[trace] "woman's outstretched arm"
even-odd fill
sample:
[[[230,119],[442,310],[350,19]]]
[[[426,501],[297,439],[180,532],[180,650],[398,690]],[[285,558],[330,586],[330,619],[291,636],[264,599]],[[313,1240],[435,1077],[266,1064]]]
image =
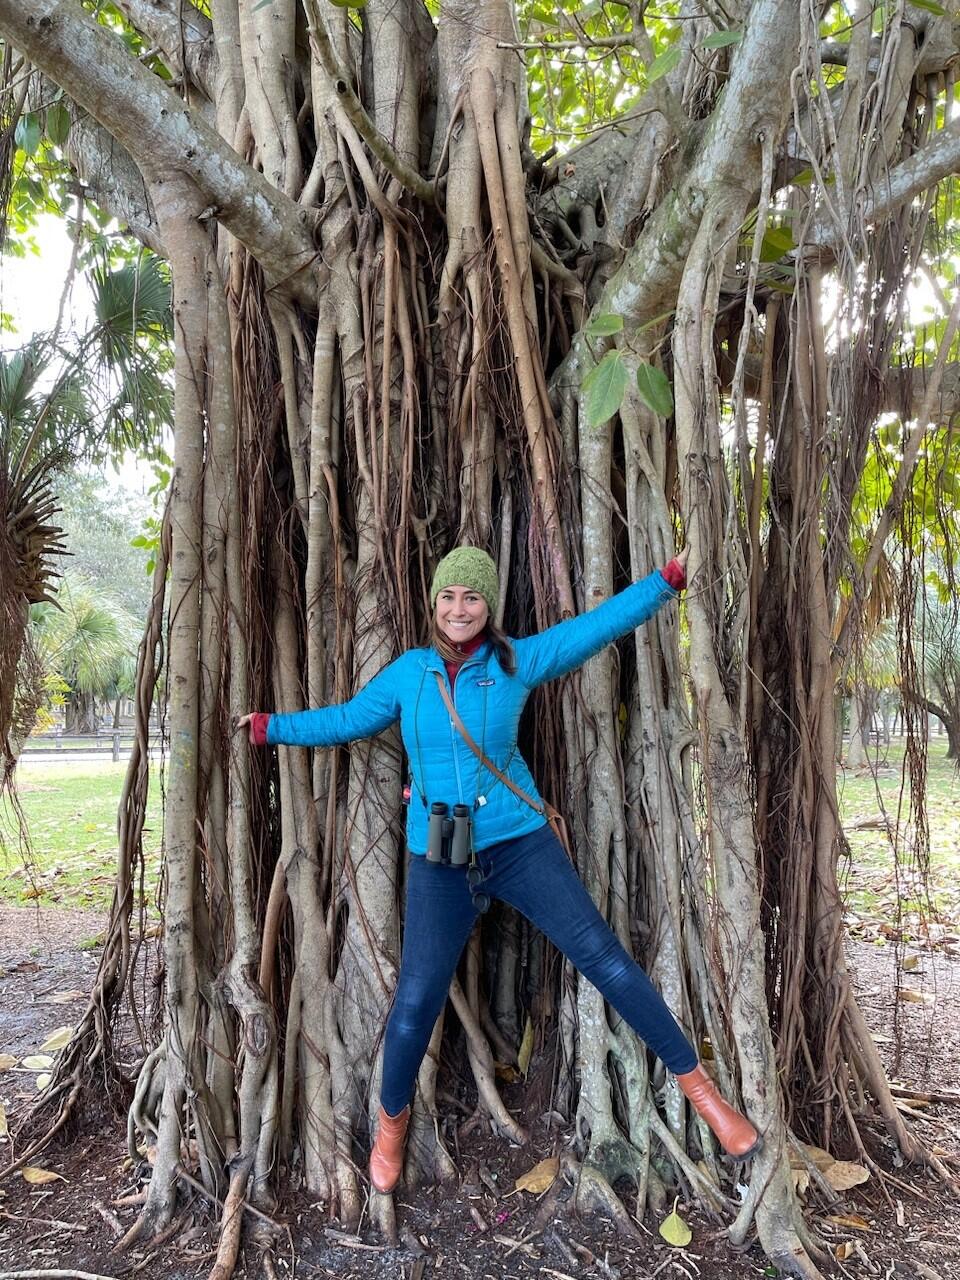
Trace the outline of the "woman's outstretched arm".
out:
[[[685,585],[685,566],[688,553],[687,548],[662,570],[655,571],[589,611],[559,623],[534,636],[514,641],[518,677],[529,689],[570,672],[618,638],[651,618],[665,602],[674,598]]]
[[[254,712],[238,717],[235,725],[238,730],[246,728],[251,743],[255,745],[279,744],[315,747],[329,747],[372,736],[386,728],[400,717],[400,708],[397,693],[397,668],[402,659],[397,659],[382,670],[347,702],[298,712],[275,714]]]

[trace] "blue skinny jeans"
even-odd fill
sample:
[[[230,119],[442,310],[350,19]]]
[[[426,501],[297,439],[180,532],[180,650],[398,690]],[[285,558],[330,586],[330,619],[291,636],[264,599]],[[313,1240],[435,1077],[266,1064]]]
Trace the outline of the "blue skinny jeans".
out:
[[[476,890],[512,905],[540,929],[675,1074],[689,1072],[697,1065],[698,1057],[645,972],[632,960],[599,911],[549,826],[545,825],[530,834],[490,846],[475,855],[484,875]],[[386,1026],[381,1102],[388,1115],[397,1115],[411,1100],[417,1073],[461,954],[479,915],[463,867],[449,867],[412,854],[408,860],[405,928],[398,985]]]

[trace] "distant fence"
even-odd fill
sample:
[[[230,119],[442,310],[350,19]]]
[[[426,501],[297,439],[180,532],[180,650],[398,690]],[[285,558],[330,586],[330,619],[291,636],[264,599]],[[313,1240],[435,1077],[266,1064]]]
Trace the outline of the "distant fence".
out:
[[[74,753],[111,755],[113,762],[118,762],[130,752],[135,742],[135,735],[132,728],[122,728],[117,730],[109,729],[100,730],[93,734],[69,734],[59,731],[43,734],[34,734],[29,737],[23,747],[21,758],[54,752],[66,755]]]

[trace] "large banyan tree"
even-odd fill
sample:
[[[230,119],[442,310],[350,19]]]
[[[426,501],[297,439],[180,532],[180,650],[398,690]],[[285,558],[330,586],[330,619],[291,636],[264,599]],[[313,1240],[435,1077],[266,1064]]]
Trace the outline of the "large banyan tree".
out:
[[[641,1213],[679,1179],[785,1270],[816,1277],[817,1240],[801,1214],[788,1157],[797,1138],[877,1161],[891,1139],[907,1159],[935,1161],[905,1129],[853,991],[842,945],[834,696],[886,546],[942,413],[937,394],[958,318],[948,299],[927,343],[913,341],[908,286],[950,226],[940,183],[960,165],[954,82],[960,39],[951,0],[675,0],[520,6],[508,0],[337,0],[0,0],[8,135],[18,112],[56,122],[52,143],[95,202],[170,263],[175,297],[175,469],[138,677],[144,717],[163,665],[169,742],[164,823],[162,1019],[134,1019],[142,1050],[130,1108],[129,1135],[157,1152],[137,1234],[172,1221],[184,1164],[226,1204],[217,1276],[230,1274],[243,1201],[269,1207],[292,1172],[346,1224],[359,1221],[369,1118],[378,1103],[378,1053],[401,943],[403,757],[393,732],[346,749],[252,754],[230,721],[251,708],[288,710],[345,699],[406,646],[423,642],[432,567],[457,542],[486,546],[500,564],[502,623],[515,636],[587,609],[691,543],[682,643],[675,608],[532,702],[524,740],[545,794],[565,811],[577,866],[595,899],[767,1138],[741,1199],[675,1086],[601,1000],[510,912],[495,912],[474,937],[420,1075],[406,1178],[437,1179],[455,1172],[438,1079],[451,1041],[471,1067],[478,1113],[514,1142],[527,1136],[501,1099],[495,1064],[513,1061],[528,1026],[593,1190],[628,1176]],[[95,993],[34,1120],[46,1131],[81,1111],[90,1081],[116,1078],[117,1032],[137,968],[137,874],[148,767],[143,745],[133,756],[121,810],[117,891]],[[862,473],[878,454],[887,464],[871,517],[852,534]],[[372,1196],[371,1215],[386,1234],[395,1231],[391,1198]]]

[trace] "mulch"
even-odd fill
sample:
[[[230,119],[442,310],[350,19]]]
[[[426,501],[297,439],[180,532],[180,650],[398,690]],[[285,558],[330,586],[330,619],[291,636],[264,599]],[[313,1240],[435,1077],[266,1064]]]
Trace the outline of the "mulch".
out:
[[[613,1280],[658,1276],[696,1280],[741,1280],[774,1274],[756,1243],[741,1253],[731,1247],[722,1224],[712,1220],[693,1202],[676,1205],[694,1233],[690,1245],[681,1250],[662,1241],[651,1213],[629,1240],[598,1214],[575,1216],[558,1196],[557,1211],[545,1230],[531,1235],[540,1197],[513,1189],[516,1179],[539,1161],[559,1153],[566,1135],[548,1127],[550,1119],[532,1115],[530,1144],[518,1149],[476,1128],[460,1147],[460,1186],[420,1188],[394,1197],[402,1247],[387,1248],[363,1222],[358,1234],[345,1233],[306,1192],[292,1190],[272,1216],[284,1227],[268,1256],[275,1276],[425,1279],[433,1275],[480,1280],[516,1280],[537,1275],[553,1280],[584,1276]],[[117,1237],[135,1221],[137,1209],[114,1203],[138,1190],[144,1171],[127,1160],[124,1116],[106,1106],[81,1133],[46,1151],[36,1163],[61,1175],[56,1181],[32,1186],[17,1174],[0,1181],[0,1268],[23,1273],[45,1269],[84,1271],[102,1276],[186,1280],[209,1274],[215,1254],[217,1212],[199,1196],[187,1203],[175,1233],[162,1244],[113,1253]],[[864,1011],[889,1071],[903,1093],[908,1122],[928,1146],[960,1156],[960,1106],[932,1096],[960,1093],[960,961],[934,950],[897,953],[895,948],[850,940],[848,954]],[[848,1255],[823,1267],[824,1275],[943,1280],[960,1273],[960,1208],[947,1189],[924,1171],[898,1165],[891,1150],[886,1188],[875,1177],[843,1194],[833,1206],[810,1204],[812,1218],[833,1250]],[[38,1051],[48,1034],[79,1016],[99,957],[91,943],[103,926],[99,913],[0,906],[0,1052],[18,1059]],[[36,1072],[18,1066],[0,1071],[0,1099],[14,1114],[36,1090]],[[238,1277],[271,1276],[257,1243],[250,1240],[236,1268]],[[507,1084],[507,1105],[523,1110],[527,1089]],[[878,1125],[871,1128],[875,1148],[886,1142]],[[619,1188],[629,1211],[633,1205],[629,1188]],[[0,1141],[0,1160],[10,1155],[9,1141]]]

